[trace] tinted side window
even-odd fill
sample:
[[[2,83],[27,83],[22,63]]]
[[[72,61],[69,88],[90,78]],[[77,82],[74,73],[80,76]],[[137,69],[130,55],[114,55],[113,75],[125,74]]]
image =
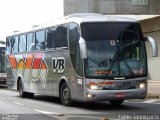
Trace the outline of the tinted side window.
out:
[[[70,23],[69,26],[69,47],[71,52],[75,52],[75,48],[76,44],[79,44],[79,40],[80,34],[78,25],[74,23]]]
[[[79,40],[80,36],[79,27],[78,25],[74,23],[70,23],[68,29],[69,27],[69,47],[71,59],[73,67],[74,68],[76,73],[80,76],[83,76],[83,64],[80,54]]]
[[[45,48],[45,31],[43,30],[41,31],[36,32],[36,40],[35,38],[36,46],[36,50],[44,50]]]
[[[19,52],[25,52],[26,50],[26,35],[20,35],[19,40]]]
[[[11,44],[12,48],[10,49],[12,49],[12,53],[17,53],[18,51],[18,36],[15,36],[11,38]]]
[[[9,36],[6,40],[6,45],[7,49],[6,47],[6,53],[9,54],[11,53],[11,45],[10,38]]]
[[[31,51],[35,50],[34,36],[34,34],[32,33],[28,33],[27,36],[27,51]]]
[[[62,47],[67,48],[67,27],[63,26],[58,26],[57,29],[57,47]]]
[[[56,46],[57,36],[56,32],[57,34],[56,29],[57,28],[51,28],[47,30],[46,31],[46,48],[48,49],[57,47]]]

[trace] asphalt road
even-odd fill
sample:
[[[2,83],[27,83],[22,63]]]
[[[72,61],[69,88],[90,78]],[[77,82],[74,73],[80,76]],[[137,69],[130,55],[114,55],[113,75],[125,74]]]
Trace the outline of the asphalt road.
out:
[[[137,100],[133,100],[125,101],[122,105],[118,107],[114,107],[112,106],[107,102],[84,103],[79,102],[75,102],[73,107],[69,107],[63,106],[58,98],[46,96],[37,95],[36,94],[34,98],[20,98],[17,91],[10,90],[5,87],[0,87],[0,120],[109,120],[148,120],[160,120],[160,99],[153,99]]]

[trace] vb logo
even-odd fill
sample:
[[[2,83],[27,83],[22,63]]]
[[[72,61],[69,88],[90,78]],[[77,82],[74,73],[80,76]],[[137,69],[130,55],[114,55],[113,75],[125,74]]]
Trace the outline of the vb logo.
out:
[[[58,57],[56,58],[52,58],[52,65],[53,73],[63,73],[65,70],[65,59],[62,57]]]

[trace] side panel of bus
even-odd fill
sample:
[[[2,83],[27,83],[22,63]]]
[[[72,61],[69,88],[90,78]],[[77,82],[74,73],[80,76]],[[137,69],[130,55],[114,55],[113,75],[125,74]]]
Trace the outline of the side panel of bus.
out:
[[[8,75],[10,78],[8,76],[8,86],[13,89],[17,89],[17,83],[19,78],[22,80],[24,88],[25,91],[28,92],[41,94],[55,96],[59,96],[59,84],[62,79],[66,80],[71,92],[71,95],[73,99],[82,100],[84,99],[84,86],[82,81],[82,83],[78,83],[77,81],[78,77],[76,75],[72,66],[70,58],[69,53],[68,51],[60,50],[54,50],[56,51],[39,52],[35,52],[24,54],[9,55],[8,57],[8,61],[11,66],[7,69]]]
[[[84,100],[84,81],[78,77],[72,64],[71,55],[70,57],[70,52],[67,47],[67,49],[59,48],[55,49],[37,50],[30,52],[28,52],[28,48],[27,46],[27,52],[14,53],[13,51],[13,47],[17,48],[15,44],[15,46],[11,45],[8,46],[8,51],[13,53],[7,55],[7,72],[8,76],[7,77],[8,87],[17,90],[18,88],[18,81],[21,80],[24,88],[24,91],[27,92],[42,94],[44,95],[59,96],[60,88],[60,84],[63,79],[67,84],[70,89],[72,99],[80,100]],[[44,29],[43,31],[44,31],[48,29]],[[20,44],[19,42],[16,44]],[[29,48],[35,47],[33,46]]]

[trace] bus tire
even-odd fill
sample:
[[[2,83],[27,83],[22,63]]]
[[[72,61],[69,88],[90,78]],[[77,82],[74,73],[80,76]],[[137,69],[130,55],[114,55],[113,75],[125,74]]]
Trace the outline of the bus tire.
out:
[[[29,92],[25,93],[28,95],[25,95],[29,98],[33,98],[34,97],[34,93],[27,93]]]
[[[67,85],[66,83],[63,83],[60,90],[60,98],[63,105],[67,106],[71,106],[72,104],[71,95],[70,90]]]
[[[114,101],[109,101],[112,106],[120,106],[122,104],[124,100],[112,100]]]
[[[22,99],[23,98],[27,97],[27,93],[23,91],[25,90],[24,89],[21,79],[18,84],[18,89],[19,95]]]

